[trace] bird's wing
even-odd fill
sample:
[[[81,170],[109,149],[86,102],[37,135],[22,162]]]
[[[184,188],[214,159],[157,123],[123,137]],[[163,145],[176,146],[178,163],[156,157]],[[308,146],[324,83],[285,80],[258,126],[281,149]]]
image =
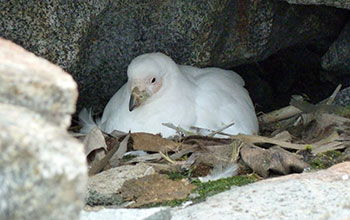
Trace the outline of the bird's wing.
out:
[[[202,77],[208,77],[205,75],[211,74],[215,75],[219,74],[236,83],[239,85],[243,86],[246,84],[245,83],[241,76],[234,72],[235,71],[226,70],[214,67],[203,68],[199,68],[191,66],[185,65],[178,65],[179,68],[182,73],[193,78],[194,80],[198,80]]]
[[[243,87],[244,83],[243,79],[239,75],[234,72],[216,68],[206,68],[201,70],[201,74],[195,74],[194,80],[196,83],[196,103],[197,121],[196,126],[217,129],[221,128],[233,122],[236,123],[231,127],[224,131],[233,134],[242,133],[251,134],[258,131],[258,125],[253,104],[246,89]]]
[[[128,109],[128,103],[130,95],[127,89],[128,83],[126,83],[119,89],[109,101],[104,110],[103,115],[101,119],[98,123],[98,125],[104,132],[109,133],[118,128],[122,130],[123,124],[120,124],[124,120],[120,120],[121,117],[125,117],[125,113]]]

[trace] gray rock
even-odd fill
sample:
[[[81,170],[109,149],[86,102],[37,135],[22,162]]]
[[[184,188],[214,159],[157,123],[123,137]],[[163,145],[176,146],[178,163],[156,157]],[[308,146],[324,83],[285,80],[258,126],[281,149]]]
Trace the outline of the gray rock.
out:
[[[13,1],[0,1],[0,36],[12,40],[26,49],[59,65],[67,71],[75,61],[80,50],[80,43],[81,37],[85,34],[92,19],[96,15],[108,4],[109,0],[77,0],[73,1],[59,0],[40,1],[32,0],[15,0]]]
[[[347,0],[283,0],[286,1],[289,3],[294,4],[314,5],[322,5],[331,6],[339,8],[350,9],[350,2]]]
[[[89,177],[88,182],[88,187],[86,199],[86,203],[91,206],[100,205],[122,205],[123,201],[122,197],[117,193],[118,191],[126,180],[142,177],[146,175],[150,175],[155,173],[155,170],[151,166],[144,164],[140,163],[134,166],[130,165],[113,168],[100,173],[93,176]]]
[[[326,170],[313,173],[296,174],[267,180],[241,187],[235,187],[228,191],[211,197],[204,202],[185,208],[177,208],[172,211],[172,220],[183,219],[235,219],[254,220],[258,219],[263,220],[277,219],[281,220],[288,219],[306,220],[311,219],[327,219],[332,220],[347,219],[350,215],[350,203],[349,199],[350,193],[350,162],[346,162],[334,166]]]
[[[66,73],[60,68],[44,59],[40,58],[9,41],[0,38],[0,102],[25,107],[42,115],[47,121],[65,129],[71,124],[71,116],[75,111],[75,106],[78,94],[77,90],[77,86],[70,75]]]
[[[169,220],[171,219],[170,208],[161,207],[161,208],[139,209],[104,209],[96,211],[82,211],[81,213],[80,220],[114,220],[118,219],[137,220]]]
[[[0,103],[0,197],[0,219],[78,219],[80,211],[84,203],[85,188],[87,179],[87,166],[82,144],[72,137],[63,129],[46,122],[46,120],[40,115],[23,107]],[[1,71],[0,75],[4,75]]]
[[[336,105],[343,106],[343,107],[350,106],[350,87],[349,87],[342,89],[337,95],[334,101],[335,106]]]
[[[350,56],[349,58],[350,50],[350,22],[348,22],[341,33],[340,34],[337,40],[332,44],[327,52],[322,58],[322,67],[327,70],[330,71],[336,72],[337,75],[349,74],[350,72]]]

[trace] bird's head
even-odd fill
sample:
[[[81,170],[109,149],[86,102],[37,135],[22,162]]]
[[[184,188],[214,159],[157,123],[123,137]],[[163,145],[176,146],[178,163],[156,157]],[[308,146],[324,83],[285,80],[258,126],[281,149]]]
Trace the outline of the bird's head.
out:
[[[173,67],[177,68],[175,62],[169,57],[161,53],[149,53],[136,57],[131,63],[128,67],[128,76],[129,88],[131,92],[129,103],[129,111],[132,111],[139,106],[143,104],[148,100],[150,100],[160,93],[164,85],[164,79],[168,74]]]

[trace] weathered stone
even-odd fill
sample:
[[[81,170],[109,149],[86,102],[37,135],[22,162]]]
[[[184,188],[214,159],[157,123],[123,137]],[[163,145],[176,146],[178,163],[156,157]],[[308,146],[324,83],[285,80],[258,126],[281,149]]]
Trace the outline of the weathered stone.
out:
[[[78,219],[79,213],[84,203],[85,188],[87,179],[87,166],[82,144],[72,137],[63,129],[46,122],[46,120],[40,115],[23,107],[0,103],[0,215],[0,219]],[[0,76],[4,76],[1,71]]]
[[[241,187],[235,187],[230,190],[211,197],[204,202],[185,208],[177,208],[172,211],[172,220],[183,219],[227,219],[228,216],[235,219],[256,220],[256,219],[265,220],[276,219],[283,220],[296,219],[300,220],[317,219],[327,219],[332,220],[347,219],[350,215],[350,203],[349,199],[350,193],[350,162],[346,162],[334,166],[326,170],[313,173],[295,174],[277,178],[270,179]]]
[[[334,104],[337,105],[345,107],[346,106],[350,106],[350,87],[346,87],[348,88],[345,88],[338,93],[334,101]]]
[[[109,220],[123,219],[132,220],[169,220],[171,219],[170,208],[162,207],[161,208],[157,207],[159,208],[141,209],[103,209],[96,211],[82,211],[81,215],[80,220],[100,220],[98,219]]]
[[[77,57],[80,50],[80,40],[87,30],[93,17],[99,13],[108,3],[108,0],[76,0],[72,1],[60,0],[48,0],[44,1],[28,0],[22,0],[8,1],[0,0],[0,36],[13,41],[39,56],[43,57],[56,64],[68,71],[71,65],[75,63]]]
[[[22,48],[11,42],[0,38],[0,103],[6,103],[25,107],[42,115],[48,121],[65,129],[71,124],[71,116],[75,111],[75,106],[78,94],[77,90],[77,86],[72,77],[57,66],[52,64],[46,60],[26,51]]]
[[[86,198],[86,203],[89,205],[119,205],[123,203],[123,199],[121,195],[117,193],[118,191],[126,180],[142,177],[146,175],[150,175],[155,173],[155,170],[151,166],[144,164],[140,163],[134,166],[129,165],[113,168],[90,177],[88,181],[88,190]]]
[[[330,71],[336,72],[337,75],[349,74],[350,72],[350,55],[349,57],[350,51],[350,22],[348,22],[341,33],[340,34],[338,38],[330,47],[328,51],[322,58],[322,67],[327,70]]]
[[[286,1],[289,3],[294,4],[314,5],[322,5],[331,6],[339,8],[350,9],[350,2],[347,0],[283,0]]]

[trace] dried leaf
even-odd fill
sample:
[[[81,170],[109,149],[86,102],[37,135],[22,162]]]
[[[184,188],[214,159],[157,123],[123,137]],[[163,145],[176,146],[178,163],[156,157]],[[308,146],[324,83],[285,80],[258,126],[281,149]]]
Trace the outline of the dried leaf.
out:
[[[185,199],[190,192],[196,187],[193,185],[180,180],[178,181],[174,181],[169,179],[164,175],[156,174],[148,175],[141,178],[134,179],[125,181],[122,187],[119,192],[125,201],[135,200],[135,202],[128,207],[139,207],[147,204],[158,203],[168,201],[181,199]]]
[[[130,135],[127,135],[119,145],[118,149],[117,150],[113,155],[110,160],[110,163],[111,167],[115,167],[119,165],[120,164],[120,160],[124,155],[127,151],[128,142],[130,137]]]
[[[304,162],[299,159],[296,155],[276,146],[269,149],[265,149],[257,147],[253,145],[244,145],[241,150],[241,158],[245,164],[251,168],[255,172],[264,177],[268,177],[271,174],[288,174],[294,172],[302,172],[308,165]]]
[[[96,126],[85,136],[83,143],[85,148],[85,152],[87,156],[92,152],[99,149],[103,149],[103,150],[107,151],[107,147],[104,136],[103,135],[100,129]]]
[[[147,133],[133,133],[132,132],[131,137],[133,141],[133,146],[132,146],[134,150],[141,150],[154,152],[165,151],[173,151],[177,150],[178,146],[176,143],[170,140],[166,139],[163,138],[158,135],[151,134]]]
[[[129,139],[130,135],[131,134],[128,134],[121,143],[116,143],[103,159],[100,160],[95,162],[91,167],[88,173],[89,175],[90,176],[95,174],[98,173],[103,170],[104,166],[105,167],[112,157],[117,151],[119,147],[123,142],[124,145],[126,141],[126,144]],[[122,149],[121,151],[123,151]]]

